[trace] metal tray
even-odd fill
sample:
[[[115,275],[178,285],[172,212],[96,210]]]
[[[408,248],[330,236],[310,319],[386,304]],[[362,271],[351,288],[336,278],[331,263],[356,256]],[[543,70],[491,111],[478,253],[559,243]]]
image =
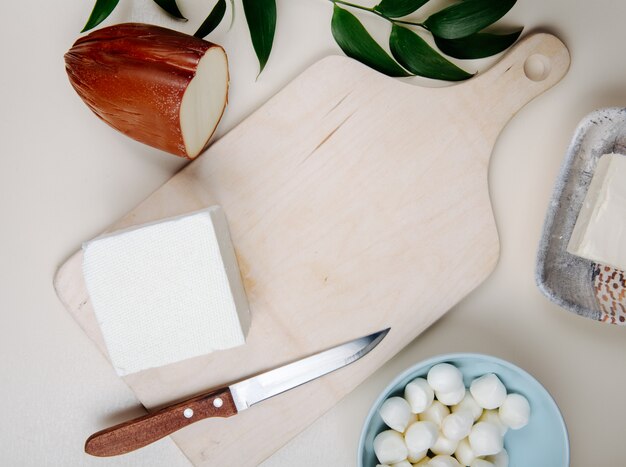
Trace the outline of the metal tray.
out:
[[[619,324],[626,324],[620,317],[612,319],[606,307],[601,305],[598,296],[600,296],[599,274],[605,270],[605,266],[595,264],[591,261],[572,255],[566,251],[567,245],[593,175],[599,157],[607,153],[617,153],[626,154],[626,108],[609,108],[595,111],[584,118],[578,126],[567,152],[555,185],[551,201],[548,208],[538,252],[535,277],[538,287],[548,298],[567,310],[591,319]],[[624,275],[618,277],[620,288],[624,283]],[[611,270],[619,274],[621,271]],[[623,305],[618,305],[623,310]]]

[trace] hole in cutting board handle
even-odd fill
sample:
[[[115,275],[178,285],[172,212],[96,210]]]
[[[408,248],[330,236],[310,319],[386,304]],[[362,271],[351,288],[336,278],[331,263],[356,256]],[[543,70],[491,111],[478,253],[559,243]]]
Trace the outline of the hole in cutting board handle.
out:
[[[533,81],[537,82],[545,80],[549,76],[552,67],[549,58],[541,54],[534,54],[527,58],[524,64],[524,72],[527,78]]]

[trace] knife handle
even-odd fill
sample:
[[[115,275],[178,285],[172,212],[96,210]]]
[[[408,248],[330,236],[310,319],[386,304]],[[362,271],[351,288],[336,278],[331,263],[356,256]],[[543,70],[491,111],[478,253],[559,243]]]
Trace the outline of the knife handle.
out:
[[[212,417],[230,417],[237,413],[230,389],[226,387],[212,392],[200,395],[177,404],[166,407],[158,411],[114,426],[98,432],[90,436],[85,443],[85,452],[92,455],[102,457],[112,456],[127,453],[145,446],[197,421]]]

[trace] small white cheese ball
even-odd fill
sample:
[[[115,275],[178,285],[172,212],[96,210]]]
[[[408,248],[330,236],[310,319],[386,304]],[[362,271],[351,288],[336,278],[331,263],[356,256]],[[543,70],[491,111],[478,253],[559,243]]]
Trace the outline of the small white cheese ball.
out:
[[[404,395],[405,398],[409,404],[412,412],[417,414],[421,413],[431,405],[434,399],[434,391],[424,378],[416,378],[407,384],[405,388]]]
[[[425,457],[416,463],[413,464],[413,467],[429,467],[431,458],[427,456]]]
[[[464,386],[460,386],[460,387],[454,390],[447,392],[435,391],[436,398],[445,405],[450,406],[456,405],[462,401],[465,395],[466,388]]]
[[[407,460],[400,461],[402,462],[392,464],[391,467],[412,467],[412,464]]]
[[[391,428],[399,432],[404,432],[412,419],[412,415],[410,407],[407,401],[401,397],[391,397],[383,402],[379,410],[379,413],[384,422]]]
[[[458,445],[458,441],[449,439],[440,433],[434,445],[430,449],[434,454],[439,455],[452,455],[455,451]]]
[[[427,449],[422,451],[413,451],[409,449],[407,459],[409,462],[414,463],[421,461],[427,455],[428,451]]]
[[[405,441],[407,449],[413,453],[417,453],[431,448],[436,442],[438,435],[438,427],[433,422],[427,421],[419,421],[410,425],[407,429],[405,435]]]
[[[470,390],[466,390],[464,398],[457,404],[451,407],[451,412],[455,413],[461,410],[469,410],[472,414],[474,421],[478,420],[482,414],[483,410],[476,402],[469,391]]]
[[[379,462],[386,464],[391,464],[399,462],[407,458],[408,450],[403,437],[400,433],[393,430],[388,430],[378,434],[374,440],[374,450]]]
[[[427,465],[430,467],[462,467],[457,460],[453,457],[446,455],[438,455],[433,457]]]
[[[470,445],[468,440],[469,439],[465,438],[460,441],[454,454],[456,458],[462,466],[469,466],[477,457]]]
[[[530,417],[530,406],[528,400],[523,396],[519,394],[509,394],[502,405],[499,409],[499,416],[503,423],[512,429],[517,430],[527,425]]]
[[[502,421],[499,415],[499,411],[496,409],[491,410],[484,410],[483,413],[479,419],[479,421],[488,422],[493,424],[497,426],[500,431],[502,436],[504,436],[508,430],[508,428]]]
[[[377,464],[376,467],[391,467],[387,464]]]
[[[446,393],[457,390],[462,386],[464,386],[462,373],[459,369],[452,365],[447,363],[442,363],[433,366],[428,372],[427,377],[428,384],[432,387],[435,392],[439,392]]]
[[[484,459],[477,458],[471,463],[469,467],[494,467],[494,464]]]
[[[437,427],[440,427],[443,420],[446,416],[450,414],[449,408],[439,401],[435,400],[430,406],[430,407],[420,414],[419,417],[420,421],[430,421],[436,424]]]
[[[445,437],[454,441],[458,441],[468,436],[472,428],[474,421],[472,414],[467,410],[462,410],[447,416],[442,420],[441,430]]]
[[[508,453],[506,449],[502,449],[499,453],[489,456],[485,457],[485,459],[493,463],[495,467],[509,467],[509,458]]]
[[[504,401],[507,395],[506,388],[497,376],[493,372],[482,376],[471,382],[470,389],[471,394],[480,407],[487,409],[494,409],[500,407]]]
[[[496,454],[503,449],[503,436],[502,436],[499,428],[494,424],[487,422],[478,422],[473,426],[469,436],[469,442],[472,449],[477,456],[483,456]]]

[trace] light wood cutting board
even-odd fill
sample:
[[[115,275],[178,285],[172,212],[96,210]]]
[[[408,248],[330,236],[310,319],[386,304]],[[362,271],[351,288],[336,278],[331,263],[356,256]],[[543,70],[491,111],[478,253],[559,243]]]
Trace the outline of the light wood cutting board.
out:
[[[124,379],[148,409],[285,363],[357,337],[391,326],[390,333],[373,352],[350,366],[267,401],[232,418],[204,420],[173,435],[174,440],[195,465],[257,465],[342,398],[484,280],[497,264],[499,244],[487,186],[489,158],[501,129],[522,106],[563,78],[569,66],[569,52],[555,36],[539,33],[522,39],[493,69],[462,84],[445,88],[422,88],[388,78],[348,58],[333,55],[312,66],[110,229],[114,230],[218,204],[224,206],[251,307],[252,322],[247,345],[129,376]],[[59,296],[78,323],[106,355],[104,344],[86,291],[81,268],[82,255],[79,251],[60,268],[54,283]],[[531,80],[524,71],[534,69]]]

